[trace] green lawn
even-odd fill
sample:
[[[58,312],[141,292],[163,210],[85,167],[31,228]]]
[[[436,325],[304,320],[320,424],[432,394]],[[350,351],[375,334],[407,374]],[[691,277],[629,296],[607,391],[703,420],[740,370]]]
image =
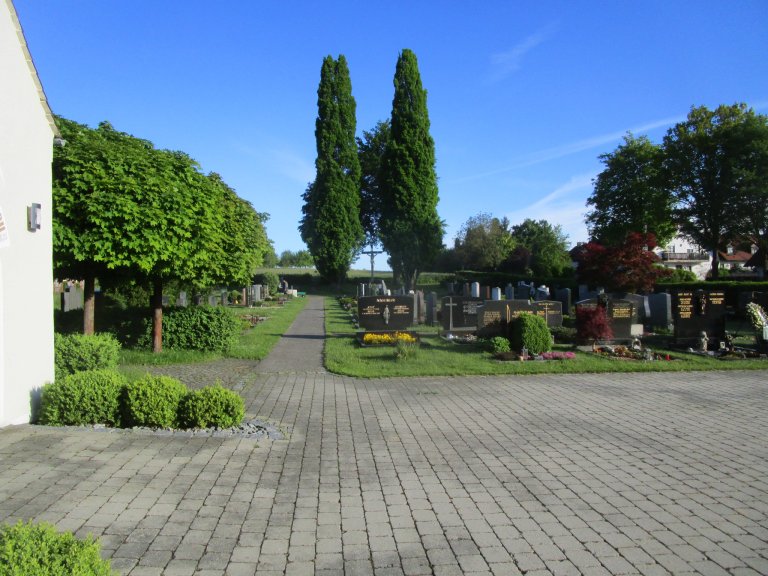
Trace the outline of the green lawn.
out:
[[[349,313],[341,308],[335,299],[326,297],[326,331],[328,335],[325,348],[325,363],[328,370],[341,374],[358,377],[485,375],[556,373],[582,373],[759,369],[768,369],[768,360],[724,361],[676,351],[666,351],[660,348],[654,351],[668,353],[677,360],[648,362],[611,359],[577,351],[573,360],[512,362],[499,361],[473,344],[457,344],[443,340],[433,329],[421,331],[421,345],[415,357],[397,360],[394,347],[360,347],[355,340],[355,329],[350,320]],[[572,346],[556,345],[555,350],[565,351],[574,350]]]
[[[307,303],[307,298],[291,298],[282,307],[275,302],[265,303],[264,306],[251,308],[232,307],[233,312],[241,316],[253,315],[267,318],[254,326],[243,331],[234,347],[226,353],[202,352],[187,350],[165,350],[158,355],[149,351],[124,349],[121,353],[120,364],[129,373],[137,367],[148,365],[159,365],[206,362],[226,357],[233,358],[259,360],[267,356],[273,347]]]

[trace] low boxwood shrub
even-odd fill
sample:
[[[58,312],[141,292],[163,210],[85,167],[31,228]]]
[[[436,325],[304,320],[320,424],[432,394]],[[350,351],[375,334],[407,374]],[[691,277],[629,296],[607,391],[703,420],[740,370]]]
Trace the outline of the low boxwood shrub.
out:
[[[187,387],[177,379],[166,376],[156,376],[148,374],[143,377],[127,384],[124,388],[123,401],[124,422],[125,426],[142,426],[156,428],[177,428],[179,424],[179,413],[180,403],[187,393]]]
[[[34,524],[19,522],[13,526],[6,524],[0,527],[0,574],[11,576],[111,576],[115,573],[111,570],[110,561],[101,559],[99,542],[90,536],[83,540],[77,539],[72,533],[66,532],[59,533],[53,526],[45,523]]]
[[[118,362],[121,345],[111,334],[105,333],[91,335],[77,334],[62,335],[57,333],[54,337],[55,365],[55,375],[57,380],[66,376],[80,371],[115,368]]]
[[[552,349],[553,339],[551,334],[543,317],[533,314],[521,314],[511,322],[511,333],[510,337],[512,348],[519,350],[526,348],[530,354],[540,354],[548,351]]]
[[[501,336],[498,336],[487,339],[484,343],[486,348],[490,353],[496,354],[510,352],[511,349],[510,342],[506,337]]]
[[[188,393],[183,399],[180,406],[180,414],[179,418],[183,426],[193,428],[226,428],[238,425],[242,422],[245,412],[243,399],[236,393],[222,387],[218,382],[214,385],[202,388]]]
[[[204,351],[225,352],[231,348],[236,342],[239,334],[242,330],[242,325],[236,314],[227,308],[223,307],[199,306],[192,306],[184,308],[173,308],[164,313],[163,319],[162,342],[165,349],[187,349]],[[138,344],[143,348],[150,348],[152,341],[152,321],[146,320],[144,333]]]
[[[120,426],[120,400],[123,388],[126,384],[125,378],[119,373],[113,370],[93,370],[71,374],[62,379],[57,379],[54,383],[45,385],[42,390],[39,420],[42,425],[84,425],[101,423],[113,426]]]

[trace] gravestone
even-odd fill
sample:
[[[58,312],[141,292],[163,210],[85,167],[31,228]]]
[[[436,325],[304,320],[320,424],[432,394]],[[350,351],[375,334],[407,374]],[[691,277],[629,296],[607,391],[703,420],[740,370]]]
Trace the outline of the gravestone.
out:
[[[564,314],[570,314],[572,306],[572,293],[570,288],[565,288],[561,289],[555,289],[555,300],[561,302],[562,310]]]
[[[357,289],[357,296],[358,298],[363,297],[367,295],[366,288],[366,284],[362,283],[359,283]]]
[[[543,285],[536,288],[534,299],[537,301],[545,301],[550,299],[550,295],[548,286]]]
[[[430,292],[426,297],[426,316],[425,323],[430,326],[434,326],[438,323],[438,319],[437,294],[434,292]]]
[[[491,291],[491,300],[497,301],[501,300],[501,288],[498,287],[494,287]]]
[[[561,327],[563,322],[563,312],[562,303],[558,301],[537,301],[531,304],[534,312],[534,313],[543,318],[544,318],[549,328],[557,327]]]
[[[167,294],[163,294],[161,298],[161,306],[166,307],[170,306],[170,298]]]
[[[414,316],[414,295],[404,296],[366,296],[358,299],[358,321],[361,328],[374,331],[391,331],[406,330],[412,325]]]
[[[594,309],[600,306],[605,306],[606,317],[611,328],[613,335],[609,342],[622,343],[631,342],[633,338],[632,329],[633,304],[630,300],[613,299],[602,294],[601,297],[583,300],[576,303],[576,310],[590,309]]]
[[[473,298],[480,298],[480,285],[478,282],[474,282],[471,284],[470,295]]]
[[[672,310],[674,326],[674,338],[677,345],[697,348],[703,331],[707,336],[709,349],[716,349],[725,338],[725,322],[726,316],[725,295],[724,291],[708,291],[702,290],[690,291],[683,290],[675,292],[672,296]]]
[[[208,297],[208,305],[211,306],[217,306],[220,301],[220,296],[219,296],[215,294],[209,294]]]
[[[414,325],[424,324],[426,317],[426,304],[424,295],[424,291],[418,290],[413,294],[414,300]]]
[[[650,312],[650,316],[648,322],[651,326],[667,329],[672,329],[673,323],[671,297],[670,293],[656,293],[648,296],[648,301]]]
[[[188,300],[186,291],[180,291],[177,298],[176,302],[176,306],[179,307],[187,307],[188,305]]]
[[[84,304],[84,291],[75,285],[67,286],[61,294],[61,310],[65,312],[72,310],[78,310],[83,308]]]
[[[484,303],[480,298],[449,296],[443,298],[441,316],[443,329],[450,332],[455,330],[472,331],[477,330],[478,307]]]
[[[590,290],[587,285],[578,285],[578,296],[579,302],[586,301],[595,298],[599,295],[599,291]]]
[[[631,300],[617,299],[608,299],[607,314],[613,333],[613,341],[631,341],[633,337],[632,330],[634,310],[634,304]]]
[[[508,337],[509,324],[511,320],[510,301],[498,301],[490,300],[485,302],[477,308],[477,337],[490,338],[497,336],[501,336]]]
[[[225,289],[220,292],[220,305],[225,306],[228,304],[228,293]]]
[[[642,324],[646,323],[650,314],[647,296],[631,293],[618,293],[610,295],[612,299],[629,300],[634,304],[633,319],[633,323],[638,323]]]
[[[505,299],[509,300],[513,300],[515,296],[515,291],[513,285],[509,282],[505,288]]]
[[[529,284],[523,281],[519,281],[517,287],[518,298],[527,298],[532,299],[535,295],[535,286],[533,282]]]

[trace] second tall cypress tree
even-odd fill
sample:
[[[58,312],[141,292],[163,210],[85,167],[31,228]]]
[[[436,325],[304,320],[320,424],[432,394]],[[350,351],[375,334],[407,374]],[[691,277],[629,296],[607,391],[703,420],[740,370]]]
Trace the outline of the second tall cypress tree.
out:
[[[422,86],[416,55],[411,51],[405,48],[399,56],[394,79],[395,91],[392,108],[390,136],[384,156],[381,175],[382,209],[380,224],[382,243],[389,256],[389,261],[395,275],[407,289],[414,288],[420,272],[433,262],[442,245],[443,225],[437,213],[438,193],[434,142],[429,131],[430,127],[426,99],[426,91]]]

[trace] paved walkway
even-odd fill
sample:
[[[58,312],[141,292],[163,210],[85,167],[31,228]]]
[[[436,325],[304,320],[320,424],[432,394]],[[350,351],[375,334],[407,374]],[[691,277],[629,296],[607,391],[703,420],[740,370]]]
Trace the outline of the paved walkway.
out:
[[[765,372],[568,375],[358,380],[326,373],[320,366],[322,302],[312,298],[287,335],[256,371],[238,378],[249,414],[281,425],[288,439],[257,442],[248,439],[186,438],[118,432],[76,432],[30,426],[0,429],[0,521],[32,518],[55,523],[59,528],[98,535],[115,568],[125,575],[357,575],[730,574],[768,574],[768,379]]]

